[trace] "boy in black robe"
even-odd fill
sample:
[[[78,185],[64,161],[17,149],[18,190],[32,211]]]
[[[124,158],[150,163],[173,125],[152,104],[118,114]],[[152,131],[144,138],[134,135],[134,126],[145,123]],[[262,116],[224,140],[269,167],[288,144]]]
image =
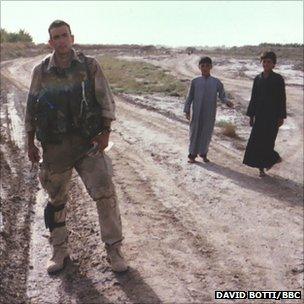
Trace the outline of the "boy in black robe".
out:
[[[255,77],[252,90],[251,98],[246,115],[250,117],[250,125],[252,129],[245,153],[243,163],[249,166],[259,168],[260,176],[266,176],[264,169],[269,170],[273,165],[282,161],[280,155],[274,150],[275,142],[278,133],[279,127],[283,125],[284,120],[286,117],[286,100],[285,85],[283,77],[279,74],[272,71],[276,63],[276,54],[273,52],[264,52],[261,57],[261,61],[263,66],[263,72]]]

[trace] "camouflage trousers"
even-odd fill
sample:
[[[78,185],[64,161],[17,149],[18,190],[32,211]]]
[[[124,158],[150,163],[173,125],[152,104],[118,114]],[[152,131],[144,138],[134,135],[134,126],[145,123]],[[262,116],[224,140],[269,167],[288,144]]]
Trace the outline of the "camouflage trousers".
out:
[[[65,228],[66,210],[65,206],[68,199],[69,184],[71,179],[73,168],[77,171],[91,197],[96,203],[101,233],[102,241],[109,245],[118,242],[122,240],[122,229],[120,212],[114,185],[112,181],[112,168],[111,159],[103,153],[100,153],[96,156],[90,156],[86,155],[79,160],[75,162],[73,167],[58,173],[50,169],[47,162],[43,162],[40,167],[39,178],[43,188],[47,191],[49,198],[49,202],[54,208],[54,222]]]

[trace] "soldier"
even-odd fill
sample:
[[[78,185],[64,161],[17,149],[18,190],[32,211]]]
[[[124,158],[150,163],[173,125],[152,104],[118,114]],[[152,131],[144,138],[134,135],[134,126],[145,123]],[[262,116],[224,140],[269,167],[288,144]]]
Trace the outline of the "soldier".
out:
[[[49,44],[55,51],[34,68],[27,103],[25,123],[28,140],[28,156],[30,161],[34,163],[40,161],[40,153],[38,148],[35,144],[35,136],[41,143],[43,155],[39,173],[40,182],[48,194],[49,200],[44,213],[46,228],[50,229],[50,243],[54,252],[47,265],[48,274],[54,274],[63,269],[66,261],[69,256],[67,242],[67,232],[65,223],[66,213],[66,204],[68,197],[68,187],[73,168],[77,171],[92,199],[96,201],[102,240],[105,244],[108,257],[113,271],[118,272],[126,271],[128,267],[121,253],[122,231],[120,213],[114,186],[112,180],[112,170],[110,158],[104,154],[103,150],[107,147],[111,130],[111,121],[115,119],[115,106],[112,94],[106,79],[100,66],[95,59],[76,52],[72,47],[74,40],[70,27],[65,21],[55,20],[49,27]]]

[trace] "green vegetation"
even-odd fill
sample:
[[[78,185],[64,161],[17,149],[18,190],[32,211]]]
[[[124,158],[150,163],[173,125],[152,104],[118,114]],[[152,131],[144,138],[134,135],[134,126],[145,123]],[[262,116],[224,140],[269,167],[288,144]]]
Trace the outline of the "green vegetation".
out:
[[[26,30],[21,29],[16,33],[7,32],[6,30],[1,28],[0,30],[1,36],[1,43],[5,42],[9,42],[13,43],[18,42],[33,42],[33,40],[30,34],[25,31]]]
[[[97,57],[102,67],[114,93],[144,94],[159,93],[163,93],[170,96],[185,96],[187,92],[187,85],[184,83],[160,68],[148,63],[136,61],[128,61],[107,55]]]

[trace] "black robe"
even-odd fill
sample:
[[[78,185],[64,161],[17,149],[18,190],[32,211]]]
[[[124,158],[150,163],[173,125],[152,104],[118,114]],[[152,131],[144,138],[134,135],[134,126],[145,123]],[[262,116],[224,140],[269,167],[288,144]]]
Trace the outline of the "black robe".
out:
[[[255,77],[250,101],[246,115],[255,119],[245,153],[243,163],[251,167],[264,168],[269,168],[271,167],[280,160],[280,156],[274,149],[276,139],[279,127],[278,126],[278,120],[286,118],[286,97],[284,80],[282,76],[272,71],[268,77],[264,78],[262,73]]]

